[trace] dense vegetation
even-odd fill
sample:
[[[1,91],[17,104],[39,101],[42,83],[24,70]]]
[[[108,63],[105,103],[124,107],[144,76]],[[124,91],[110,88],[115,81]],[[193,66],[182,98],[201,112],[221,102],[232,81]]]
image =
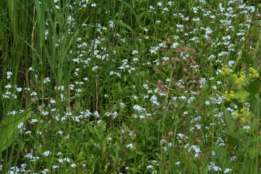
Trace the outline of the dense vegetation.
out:
[[[145,0],[101,0],[97,1],[85,0],[54,0],[36,1],[8,0],[0,3],[1,14],[0,35],[1,40],[0,51],[1,78],[0,83],[0,173],[161,173],[197,174],[202,173],[261,173],[261,139],[260,120],[261,102],[260,98],[261,36],[261,21],[260,4],[240,1],[192,0],[165,1]]]

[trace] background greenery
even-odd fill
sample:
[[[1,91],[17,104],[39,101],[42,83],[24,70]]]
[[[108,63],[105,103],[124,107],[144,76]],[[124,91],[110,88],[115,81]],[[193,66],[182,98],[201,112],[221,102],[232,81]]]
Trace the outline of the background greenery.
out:
[[[0,2],[0,36],[1,40],[0,51],[1,78],[0,83],[0,122],[0,171],[4,173],[218,173],[260,173],[260,68],[260,43],[261,39],[260,28],[261,17],[259,3],[247,3],[236,1],[189,1],[121,0],[79,1],[61,0],[31,1],[9,0]]]

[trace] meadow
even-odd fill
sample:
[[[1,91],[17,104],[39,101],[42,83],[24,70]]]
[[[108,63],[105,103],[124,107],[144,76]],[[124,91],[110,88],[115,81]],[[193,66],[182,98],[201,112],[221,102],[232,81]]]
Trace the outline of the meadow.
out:
[[[9,0],[0,2],[0,66],[0,173],[6,174],[21,173],[45,174],[52,173],[65,173],[102,174],[106,173],[131,174],[141,173],[162,174],[257,174],[261,173],[261,132],[260,128],[261,94],[260,74],[261,70],[261,5],[257,1],[247,2],[236,0],[187,0],[167,1],[145,0],[55,0],[33,1]]]

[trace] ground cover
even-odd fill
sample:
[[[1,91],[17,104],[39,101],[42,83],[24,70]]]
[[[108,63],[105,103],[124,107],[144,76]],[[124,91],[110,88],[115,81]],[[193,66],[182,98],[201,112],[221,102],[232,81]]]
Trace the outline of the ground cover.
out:
[[[78,1],[53,0],[31,2],[15,0],[2,3],[0,34],[1,41],[0,52],[1,77],[0,84],[1,111],[0,120],[0,173],[143,173],[261,173],[260,124],[261,102],[260,98],[261,36],[260,32],[261,20],[260,5],[238,1],[157,1],[151,0],[143,1],[103,0],[95,2],[86,0]]]

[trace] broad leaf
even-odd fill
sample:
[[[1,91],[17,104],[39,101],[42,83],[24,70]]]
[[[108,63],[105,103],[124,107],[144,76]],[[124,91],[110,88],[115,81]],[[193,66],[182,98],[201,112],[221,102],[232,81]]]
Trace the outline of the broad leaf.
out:
[[[246,90],[250,93],[251,97],[251,98],[255,97],[255,96],[260,90],[260,82],[258,81],[253,81],[255,82],[251,82],[246,88]]]
[[[28,108],[26,111],[9,116],[7,116],[2,120],[0,130],[1,134],[0,135],[0,153],[4,151],[6,149],[15,141],[19,134],[20,130],[18,127],[19,124],[26,121],[27,119],[31,117],[31,108]]]
[[[250,93],[246,91],[240,91],[236,92],[234,96],[231,98],[238,99],[237,101],[241,103],[243,103],[247,101],[247,99],[250,95]]]
[[[243,57],[246,64],[248,68],[253,65],[254,62],[252,57],[251,54],[248,53],[247,49],[243,48],[242,51],[242,57]]]
[[[228,134],[233,134],[233,133],[235,129],[235,121],[233,117],[229,112],[230,111],[225,110],[224,112],[224,116],[223,116],[225,124],[226,124],[226,127],[228,131]]]

